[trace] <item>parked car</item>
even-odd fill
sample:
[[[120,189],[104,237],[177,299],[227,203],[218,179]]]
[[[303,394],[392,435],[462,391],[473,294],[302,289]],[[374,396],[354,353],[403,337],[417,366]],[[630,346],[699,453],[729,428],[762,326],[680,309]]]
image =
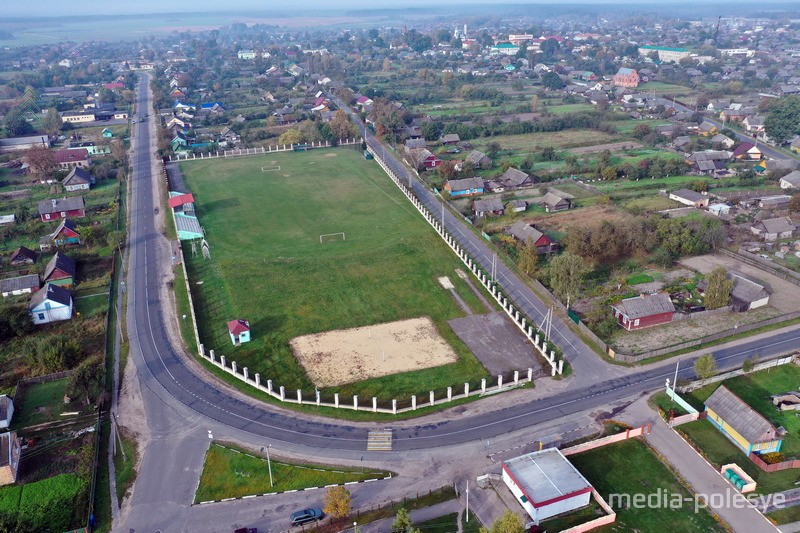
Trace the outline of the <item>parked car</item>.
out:
[[[300,525],[319,520],[323,518],[324,514],[322,510],[318,508],[309,508],[292,513],[291,520],[292,525]]]
[[[249,528],[243,527],[245,528],[240,528],[235,530],[234,533],[258,533],[257,528]]]

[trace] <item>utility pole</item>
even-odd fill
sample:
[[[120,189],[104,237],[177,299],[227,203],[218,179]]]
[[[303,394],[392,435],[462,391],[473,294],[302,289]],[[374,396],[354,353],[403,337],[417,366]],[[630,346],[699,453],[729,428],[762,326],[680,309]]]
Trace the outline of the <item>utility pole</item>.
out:
[[[466,485],[466,517],[465,522],[468,523],[469,521],[469,480],[467,480]]]

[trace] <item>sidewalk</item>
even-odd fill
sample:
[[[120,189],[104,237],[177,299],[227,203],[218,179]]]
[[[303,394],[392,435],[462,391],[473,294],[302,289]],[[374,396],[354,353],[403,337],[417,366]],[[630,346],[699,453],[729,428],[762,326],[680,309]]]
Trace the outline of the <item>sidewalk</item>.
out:
[[[415,525],[419,523],[453,513],[459,513],[460,517],[464,508],[462,503],[454,499],[410,512],[410,518]],[[391,531],[391,527],[396,517],[391,517],[364,525],[363,527],[359,526],[359,533],[387,533]],[[457,533],[448,531],[439,531],[436,533]],[[460,533],[460,520],[459,522],[459,533]]]
[[[706,497],[710,507],[716,512],[718,516],[736,532],[747,533],[774,533],[778,530],[752,505],[740,503],[736,507],[730,503],[742,495],[677,433],[668,427],[666,423],[651,410],[643,400],[631,408],[631,414],[639,416],[638,422],[652,420],[652,432],[645,437],[648,442],[689,484],[694,492]]]

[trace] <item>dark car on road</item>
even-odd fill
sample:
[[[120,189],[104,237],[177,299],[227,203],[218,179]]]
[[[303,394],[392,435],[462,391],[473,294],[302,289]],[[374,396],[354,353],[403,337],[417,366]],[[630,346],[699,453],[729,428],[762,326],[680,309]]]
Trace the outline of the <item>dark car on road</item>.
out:
[[[294,512],[291,516],[291,521],[292,525],[300,525],[319,520],[323,518],[324,514],[322,510],[318,508],[310,508]]]
[[[258,533],[256,528],[239,528],[234,531],[234,533]]]

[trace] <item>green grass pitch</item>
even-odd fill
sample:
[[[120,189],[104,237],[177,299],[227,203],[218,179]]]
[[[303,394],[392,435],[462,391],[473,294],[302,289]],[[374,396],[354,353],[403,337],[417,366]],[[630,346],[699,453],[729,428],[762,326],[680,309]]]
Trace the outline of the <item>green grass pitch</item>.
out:
[[[438,283],[438,276],[448,276],[471,309],[482,313],[479,301],[453,270],[464,266],[373,160],[365,161],[360,151],[341,148],[238,158],[183,162],[180,167],[196,200],[197,214],[211,248],[211,260],[191,256],[190,246],[184,248],[204,346],[255,373],[294,394],[294,389],[303,389],[310,400],[314,387],[289,349],[289,340],[300,335],[428,316],[459,355],[459,362],[435,368],[376,378],[335,388],[335,392],[387,399],[438,390],[487,377],[486,371],[445,322],[464,313]],[[253,340],[237,348],[231,345],[225,324],[236,317],[250,320]],[[346,238],[320,244],[320,235],[345,232]],[[280,166],[280,171],[260,172],[266,166]]]

